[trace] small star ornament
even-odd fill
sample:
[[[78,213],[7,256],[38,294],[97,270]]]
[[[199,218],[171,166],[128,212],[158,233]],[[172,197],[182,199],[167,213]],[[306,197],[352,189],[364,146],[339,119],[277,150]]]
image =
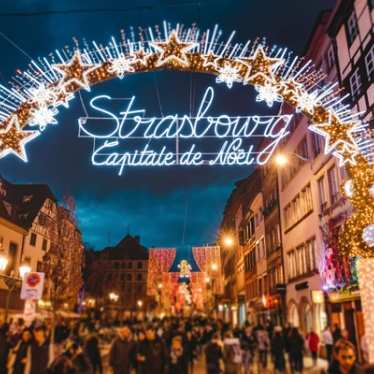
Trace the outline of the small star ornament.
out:
[[[56,99],[56,95],[55,90],[56,89],[48,87],[44,84],[39,84],[39,85],[35,87],[31,87],[28,91],[32,102],[37,104],[38,105],[46,105],[52,102]]]
[[[185,67],[189,65],[189,61],[186,53],[192,49],[196,47],[197,43],[191,42],[182,42],[179,38],[176,31],[172,31],[169,36],[168,40],[164,42],[154,42],[150,43],[152,47],[160,53],[160,54],[156,63],[156,66],[162,66],[169,63],[174,63]]]
[[[53,69],[63,75],[58,85],[61,86],[65,89],[71,84],[73,83],[90,92],[90,84],[88,76],[90,73],[99,67],[99,65],[89,64],[83,63],[80,51],[76,50],[72,58],[69,63],[61,64],[56,64],[52,65]]]
[[[352,165],[356,165],[356,161],[355,157],[357,157],[358,153],[358,151],[349,146],[345,144],[341,145],[339,145],[337,149],[333,154],[339,161],[339,167],[343,166],[348,163]]]
[[[28,160],[25,148],[26,144],[28,143],[40,135],[40,131],[31,131],[21,130],[19,122],[17,116],[13,116],[10,120],[7,127],[4,130],[0,130],[0,159],[5,157],[10,154],[13,154],[18,157],[25,162],[29,161]]]
[[[316,106],[320,105],[320,103],[318,97],[319,96],[318,91],[313,91],[315,92],[309,93],[303,89],[298,96],[297,93],[293,98],[295,99],[296,103],[296,112],[300,112],[304,111],[312,115],[314,114],[315,108]]]
[[[127,73],[130,73],[135,71],[134,67],[132,66],[134,62],[134,58],[129,58],[123,55],[121,55],[121,56],[115,59],[111,60],[111,64],[109,68],[108,69],[109,72],[117,75],[119,79],[123,79]]]
[[[53,107],[50,108],[46,106],[41,106],[41,107],[33,109],[30,111],[31,117],[30,122],[30,126],[38,126],[40,131],[44,131],[46,127],[50,124],[54,125],[58,123],[55,117],[58,113],[57,109]]]
[[[203,63],[203,67],[208,68],[213,68],[214,70],[218,70],[219,68],[219,67],[218,63],[221,58],[220,56],[216,56],[212,51],[209,51],[208,54],[202,55]]]

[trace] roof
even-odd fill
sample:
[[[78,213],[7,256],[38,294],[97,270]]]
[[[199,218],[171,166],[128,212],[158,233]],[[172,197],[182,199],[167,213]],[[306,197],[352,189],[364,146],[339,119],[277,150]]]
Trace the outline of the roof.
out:
[[[48,198],[55,202],[57,200],[47,184],[12,184],[0,176],[0,217],[1,217],[25,229],[29,229],[44,203]]]
[[[140,244],[140,238],[137,236],[132,236],[128,234],[115,246],[107,247],[102,250],[98,252],[98,256],[102,259],[115,260],[148,260],[149,252],[148,254],[148,249]]]

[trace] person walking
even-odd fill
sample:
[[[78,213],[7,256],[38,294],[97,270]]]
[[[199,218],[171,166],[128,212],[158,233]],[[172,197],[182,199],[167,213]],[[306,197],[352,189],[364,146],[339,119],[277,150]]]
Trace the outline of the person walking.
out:
[[[265,369],[267,368],[268,360],[268,352],[270,344],[268,332],[260,323],[257,328],[256,335],[257,345],[259,357],[259,361],[262,368]]]
[[[307,337],[308,347],[311,353],[313,364],[314,368],[317,364],[318,358],[318,353],[320,340],[318,335],[312,330],[308,335]]]
[[[21,339],[20,340],[15,347],[9,354],[8,370],[8,374],[24,374],[26,364],[27,360],[27,354],[31,341],[32,336],[29,329],[24,329],[21,335]]]
[[[132,334],[130,328],[127,326],[123,326],[118,329],[118,337],[114,340],[110,349],[109,356],[109,363],[112,368],[114,374],[130,374],[131,370],[135,365],[135,344],[132,340]]]
[[[183,348],[182,338],[179,336],[177,336],[172,339],[171,346],[169,354],[169,358],[167,367],[168,367],[167,374],[188,374],[188,361]]]
[[[292,374],[296,372],[302,373],[304,368],[303,364],[304,342],[304,338],[300,333],[297,328],[292,328],[290,332],[288,341],[289,345],[289,356],[291,368],[291,372]]]
[[[250,326],[246,326],[243,333],[241,337],[241,348],[243,352],[243,366],[244,372],[245,374],[249,374],[251,369],[251,366],[253,362],[253,356],[255,344],[255,340],[253,336],[252,330]]]
[[[90,331],[90,333],[85,342],[85,346],[84,348],[87,355],[91,363],[93,371],[94,374],[98,373],[101,374],[103,373],[102,363],[101,356],[98,339],[96,335],[93,331]]]
[[[326,357],[328,362],[330,363],[332,359],[332,356],[334,341],[330,326],[328,325],[326,325],[322,333],[321,337],[322,343],[325,347],[326,351]]]
[[[232,331],[226,331],[223,346],[224,344],[223,353],[224,360],[225,366],[225,374],[239,374],[242,361],[242,354],[240,346],[240,341],[238,338],[234,337]]]
[[[25,369],[25,374],[47,374],[48,366],[52,362],[54,358],[52,346],[47,335],[46,325],[35,325],[33,331],[33,339],[28,349],[26,362]]]
[[[356,349],[352,343],[346,340],[339,340],[334,347],[335,360],[328,370],[328,374],[360,374],[365,372],[358,366],[357,361]]]
[[[285,344],[284,339],[282,333],[282,329],[279,325],[274,328],[274,333],[272,338],[271,341],[271,352],[274,365],[274,366],[276,373],[284,373],[285,371]]]
[[[212,338],[210,342],[206,346],[205,350],[206,370],[207,374],[221,374],[223,367],[223,351],[222,347],[223,345],[219,337],[219,333],[215,333]]]

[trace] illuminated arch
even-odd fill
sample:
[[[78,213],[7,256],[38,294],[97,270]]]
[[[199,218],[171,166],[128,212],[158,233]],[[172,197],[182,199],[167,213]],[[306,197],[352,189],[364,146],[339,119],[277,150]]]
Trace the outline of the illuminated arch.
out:
[[[339,159],[340,165],[346,165],[351,178],[345,189],[355,211],[347,222],[341,237],[341,247],[346,254],[374,257],[374,172],[367,159],[368,141],[365,137],[365,126],[358,122],[359,114],[353,114],[344,103],[346,96],[341,97],[337,82],[319,87],[324,78],[324,74],[316,70],[311,62],[294,56],[285,48],[267,46],[263,40],[258,39],[244,44],[232,43],[234,31],[225,43],[220,43],[221,32],[216,28],[201,33],[196,27],[185,29],[178,25],[174,30],[165,22],[162,30],[149,28],[140,33],[140,39],[136,41],[132,36],[130,41],[123,32],[119,43],[113,37],[106,46],[84,43],[83,48],[77,44],[74,52],[67,48],[30,63],[27,71],[21,72],[13,79],[11,87],[0,86],[0,159],[12,153],[27,162],[25,145],[40,134],[48,125],[57,123],[55,118],[61,106],[68,107],[76,92],[82,89],[89,90],[92,85],[117,77],[121,79],[129,74],[163,69],[206,73],[216,75],[216,83],[225,83],[230,89],[234,83],[254,86],[258,93],[256,100],[265,102],[270,107],[275,102],[285,102],[304,114],[312,122],[309,129],[325,137],[325,153],[330,153]]]

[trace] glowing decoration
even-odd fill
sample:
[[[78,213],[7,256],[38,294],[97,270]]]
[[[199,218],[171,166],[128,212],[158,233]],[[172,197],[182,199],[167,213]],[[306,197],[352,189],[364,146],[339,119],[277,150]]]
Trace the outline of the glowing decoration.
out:
[[[90,83],[88,77],[89,74],[97,68],[97,66],[92,64],[87,64],[83,63],[80,51],[76,50],[70,62],[62,64],[57,64],[53,65],[53,69],[63,75],[59,83],[59,85],[66,89],[72,84],[78,85],[79,87],[84,89],[90,92]]]
[[[295,95],[294,98],[297,102],[296,106],[296,110],[299,112],[304,111],[308,112],[311,115],[313,115],[316,107],[320,105],[318,91],[315,91],[311,93],[309,93],[305,91],[301,91],[300,95]]]
[[[373,314],[374,306],[374,259],[358,259],[358,268],[360,295],[364,314],[363,312],[365,327],[365,337],[367,345],[368,351],[368,360],[370,363],[374,362],[374,312]]]
[[[134,65],[139,64],[143,67],[147,67],[148,65],[148,59],[153,55],[145,52],[144,48],[140,48],[140,49],[136,51],[132,51],[130,54],[130,58],[133,62]]]
[[[224,83],[228,86],[227,87],[231,89],[233,85],[234,82],[241,82],[242,79],[239,73],[239,68],[229,63],[225,62],[224,66],[223,67],[218,69],[218,73],[219,73],[216,79],[216,83]]]
[[[208,68],[210,67],[214,69],[214,70],[218,70],[219,68],[218,62],[219,62],[221,58],[220,56],[216,56],[212,51],[209,51],[209,53],[205,55],[202,56],[203,62],[203,67]]]
[[[154,42],[150,43],[153,48],[160,52],[159,57],[156,63],[156,66],[164,66],[162,65],[173,63],[178,65],[187,66],[189,65],[189,61],[186,53],[192,49],[196,47],[196,43],[188,42],[183,42],[180,40],[176,31],[172,31],[169,36],[168,40],[164,42]]]
[[[21,130],[17,117],[13,116],[5,130],[0,130],[0,159],[10,154],[14,154],[25,162],[29,161],[25,150],[25,145],[29,142],[41,134],[39,131],[31,131]]]
[[[349,198],[351,198],[353,195],[353,182],[350,178],[350,180],[347,180],[344,185],[344,189],[345,195]]]
[[[63,89],[62,89],[56,94],[56,98],[54,104],[55,107],[62,106],[66,107],[64,108],[69,108],[69,101],[70,101],[74,98],[74,94],[69,92],[67,92]]]
[[[332,112],[329,111],[328,120],[321,123],[316,123],[310,126],[309,125],[309,129],[325,137],[325,152],[326,154],[330,153],[336,149],[338,145],[344,145],[356,149],[357,147],[354,139],[352,133],[356,126],[352,123],[338,123],[336,118]],[[342,154],[339,151],[338,154]]]
[[[274,58],[267,56],[264,50],[263,46],[259,45],[253,55],[249,58],[243,59],[245,58],[240,59],[241,62],[248,67],[247,71],[244,77],[244,83],[250,83],[256,85],[263,85],[267,81],[274,81],[274,69],[276,68],[284,62],[281,58]]]
[[[88,117],[84,117],[79,120],[79,132],[80,136],[94,139],[95,146],[91,158],[93,165],[100,166],[115,167],[119,168],[118,175],[122,175],[127,166],[165,167],[179,165],[187,166],[216,165],[250,165],[257,164],[261,165],[267,163],[277,146],[289,133],[288,129],[292,119],[292,115],[271,116],[262,117],[257,115],[251,116],[230,116],[224,114],[213,117],[208,114],[214,102],[214,91],[212,87],[208,87],[204,94],[198,107],[197,114],[193,117],[186,114],[168,114],[161,117],[146,117],[146,110],[134,108],[136,97],[131,97],[125,110],[121,112],[119,116],[111,111],[111,97],[102,94],[91,99],[90,105],[93,110],[105,117]],[[206,137],[214,138],[220,142],[217,152],[208,153],[209,159],[198,147],[197,141]],[[171,139],[178,139],[179,146],[185,145],[185,150],[176,154],[174,149],[165,143],[157,149],[152,148],[149,143],[153,139],[154,146],[162,140]],[[255,137],[264,137],[269,139],[267,146],[257,152],[250,141]],[[125,152],[119,150],[132,148],[128,145],[134,137],[139,145],[139,139],[147,140],[145,145]],[[108,132],[101,126],[99,133],[97,125],[91,128],[92,122],[103,119],[108,127]],[[127,146],[120,147],[125,141]]]
[[[58,110],[52,107],[53,108],[49,108],[46,106],[42,106],[31,110],[31,114],[30,125],[33,126],[38,126],[41,131],[42,131],[50,124],[56,124],[58,123],[55,117],[58,113]]]
[[[190,264],[189,264],[187,260],[181,260],[180,264],[178,266],[180,273],[179,277],[182,279],[186,279],[191,277],[191,272],[192,268]]]
[[[374,185],[372,185],[371,187],[370,185],[369,191],[372,198],[374,199]]]
[[[348,163],[354,165],[356,164],[356,159],[355,159],[359,152],[346,144],[344,144],[339,146],[335,152],[333,152],[333,154],[339,161],[339,166],[343,166]]]
[[[367,244],[370,247],[374,247],[374,224],[370,224],[372,225],[368,225],[363,231],[363,239]]]
[[[274,104],[274,102],[281,102],[283,101],[282,97],[278,94],[278,91],[276,87],[271,84],[267,82],[262,86],[259,85],[254,87],[258,93],[256,100],[258,102],[262,102],[262,101],[266,102],[267,105],[270,109]]]
[[[31,87],[28,91],[30,95],[31,101],[39,105],[46,105],[50,103],[53,103],[56,99],[56,94],[54,90],[48,87],[47,88],[45,84],[41,84],[35,87]]]
[[[123,79],[126,74],[127,73],[136,71],[132,65],[134,63],[134,59],[130,59],[122,55],[121,56],[111,61],[111,65],[108,69],[109,72],[117,75],[119,79]]]

